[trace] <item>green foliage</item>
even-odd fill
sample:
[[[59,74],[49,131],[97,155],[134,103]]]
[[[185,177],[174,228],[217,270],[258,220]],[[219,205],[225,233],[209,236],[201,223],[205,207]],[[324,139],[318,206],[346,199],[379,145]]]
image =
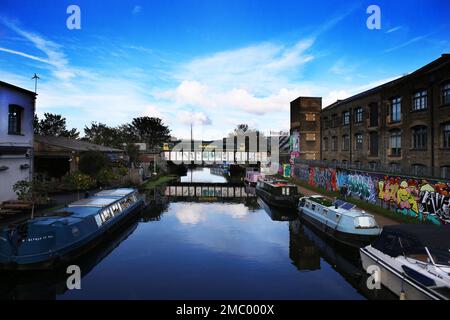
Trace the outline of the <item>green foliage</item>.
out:
[[[48,190],[48,186],[45,182],[35,181],[29,181],[23,180],[19,181],[13,185],[13,190],[17,195],[19,200],[28,201],[35,203],[45,203],[49,197],[47,196]]]
[[[66,123],[66,119],[60,115],[48,113],[44,113],[44,119],[39,120],[35,114],[34,119],[34,130],[35,134],[39,135],[48,136],[59,136],[71,138],[76,139],[79,137],[79,132],[74,128],[67,131]]]
[[[75,190],[87,190],[91,188],[95,185],[95,180],[91,177],[88,175],[84,174],[80,172],[75,172],[73,173],[65,176],[64,178],[64,182],[66,185],[68,189]]]
[[[170,139],[170,131],[168,127],[164,124],[160,118],[148,117],[141,117],[137,118],[133,118],[132,125],[135,129],[140,141],[147,143],[149,149],[157,149],[161,147],[163,143]]]
[[[98,174],[96,178],[98,183],[101,185],[106,186],[110,185],[115,181],[120,178],[120,176],[110,168],[103,168]]]
[[[110,167],[110,159],[104,154],[100,152],[96,151],[85,152],[80,158],[79,167],[80,172],[90,176],[91,177],[96,179],[102,170],[106,169]]]
[[[139,154],[139,147],[133,144],[127,144],[127,145],[125,149],[126,154],[128,155],[130,159],[130,163],[137,165]]]

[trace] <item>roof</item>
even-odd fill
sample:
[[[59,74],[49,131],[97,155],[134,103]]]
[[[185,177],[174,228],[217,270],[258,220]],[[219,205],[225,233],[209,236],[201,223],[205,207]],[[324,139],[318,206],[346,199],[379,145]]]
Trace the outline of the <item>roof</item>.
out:
[[[118,199],[113,197],[109,198],[95,197],[91,197],[93,198],[87,198],[79,200],[68,205],[69,208],[78,207],[96,207],[100,208],[105,207],[117,201]]]
[[[13,85],[12,84],[1,81],[0,82],[0,87],[7,87],[7,88],[31,95],[34,97],[37,95],[36,93],[26,89]]]
[[[134,189],[128,188],[121,188],[123,189],[105,190],[101,191],[95,194],[95,196],[111,196],[115,197],[117,196],[122,197],[130,194],[134,192]]]
[[[357,94],[348,98],[342,100],[338,100],[330,105],[321,110],[329,109],[344,104],[348,103],[357,99],[365,97],[371,94],[379,92],[383,89],[388,87],[393,86],[407,79],[415,76],[418,74],[422,73],[426,70],[434,71],[435,67],[441,64],[446,64],[450,62],[450,54],[442,54],[439,58],[420,68],[411,73],[393,80],[370,89]]]
[[[383,233],[386,232],[393,233],[414,239],[420,242],[425,247],[437,248],[450,249],[450,227],[446,226],[438,226],[426,224],[401,224],[399,225],[387,226],[383,228]]]
[[[35,142],[56,146],[61,148],[74,150],[80,152],[92,151],[107,152],[114,152],[116,153],[123,152],[123,150],[113,148],[95,144],[79,140],[69,138],[65,137],[53,136],[43,136],[35,135]]]

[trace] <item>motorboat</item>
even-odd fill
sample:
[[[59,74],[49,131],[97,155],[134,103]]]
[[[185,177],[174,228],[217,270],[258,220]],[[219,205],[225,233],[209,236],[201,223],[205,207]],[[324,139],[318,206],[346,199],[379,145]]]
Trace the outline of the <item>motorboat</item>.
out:
[[[360,249],[360,254],[363,267],[368,273],[378,272],[374,277],[384,286],[402,299],[409,300],[450,300],[450,229],[442,226],[416,224],[404,224],[402,225],[388,226],[384,227],[380,237],[370,245]]]
[[[328,236],[345,245],[359,248],[368,244],[379,236],[381,231],[373,215],[368,214],[356,208],[356,206],[339,199],[333,202],[324,197],[319,195],[304,197],[299,200],[298,208],[298,212],[301,218]]]

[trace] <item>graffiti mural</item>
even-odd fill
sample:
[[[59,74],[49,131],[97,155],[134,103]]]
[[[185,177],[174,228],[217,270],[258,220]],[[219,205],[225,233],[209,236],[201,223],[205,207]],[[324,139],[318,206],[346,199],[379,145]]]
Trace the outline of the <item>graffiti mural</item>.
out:
[[[309,185],[321,188],[328,191],[339,191],[342,186],[347,186],[349,196],[386,207],[400,214],[414,217],[421,221],[429,221],[435,224],[450,224],[450,182],[444,182],[412,179],[406,177],[388,176],[384,176],[371,173],[358,172],[342,169],[311,167],[304,165],[297,164],[293,168],[292,172],[293,176],[303,181],[308,182]]]

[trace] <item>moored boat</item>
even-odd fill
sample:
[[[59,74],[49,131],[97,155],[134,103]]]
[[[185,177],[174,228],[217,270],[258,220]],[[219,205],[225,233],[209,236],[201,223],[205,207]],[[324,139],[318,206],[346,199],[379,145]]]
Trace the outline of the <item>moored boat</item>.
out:
[[[330,237],[343,244],[359,248],[375,240],[381,231],[373,216],[359,210],[352,204],[339,200],[333,202],[321,196],[302,197],[299,202],[298,209],[300,217]]]
[[[298,193],[298,189],[296,185],[288,183],[287,181],[273,178],[268,178],[257,181],[256,190],[257,195],[259,196],[267,203],[271,206],[278,208],[287,209],[294,209],[297,207],[298,201],[301,195]]]
[[[409,300],[450,300],[450,228],[439,227],[432,225],[415,225],[409,224],[384,227],[382,233],[378,239],[370,245],[359,250],[363,267],[368,273],[378,271],[378,279],[383,286],[387,288],[402,299]]]
[[[245,183],[251,186],[256,186],[258,180],[264,179],[265,175],[262,173],[258,171],[247,171],[244,180]]]
[[[0,269],[41,269],[50,268],[62,262],[66,262],[77,257],[85,251],[91,248],[96,241],[118,227],[135,213],[143,204],[143,200],[139,198],[137,191],[133,189],[116,189],[102,191],[89,198],[82,199],[70,204],[64,208],[57,210],[43,216],[15,225],[0,230]]]

